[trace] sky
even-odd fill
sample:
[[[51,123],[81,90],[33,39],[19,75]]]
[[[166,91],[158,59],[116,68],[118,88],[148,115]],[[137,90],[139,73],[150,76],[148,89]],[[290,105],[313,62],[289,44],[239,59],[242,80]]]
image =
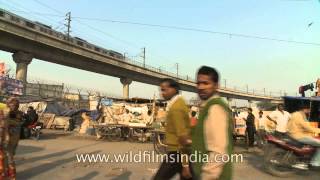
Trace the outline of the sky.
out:
[[[19,0],[0,0],[0,7],[29,19],[49,25],[63,32],[67,29],[63,25],[65,21],[64,15],[71,11],[71,35],[76,36],[103,47],[123,53],[142,63],[141,48],[146,47],[146,63],[155,67],[159,67],[168,71],[176,72],[176,63],[179,63],[179,74],[194,77],[198,68],[203,65],[215,67],[220,73],[223,87],[226,80],[227,87],[243,89],[248,85],[249,89],[262,92],[264,88],[276,95],[281,91],[292,95],[296,94],[299,86],[316,81],[320,76],[320,0],[270,0],[266,1],[240,0],[213,1],[169,0],[119,0],[115,1],[81,0]],[[30,80],[38,78],[52,82],[56,82],[105,91],[111,94],[122,95],[122,86],[118,78],[110,77],[50,63],[35,59],[29,66],[28,76]],[[135,82],[130,85],[130,97],[150,97],[154,94],[158,95],[158,87]],[[226,33],[221,34],[179,30],[175,29],[151,27],[128,24],[115,23],[108,21],[89,20],[85,18],[133,22],[199,29]],[[283,42],[241,37],[228,34],[239,34],[310,43],[314,45]],[[9,53],[0,50],[0,59],[13,69],[16,67]],[[196,96],[191,93],[184,93],[185,96]]]

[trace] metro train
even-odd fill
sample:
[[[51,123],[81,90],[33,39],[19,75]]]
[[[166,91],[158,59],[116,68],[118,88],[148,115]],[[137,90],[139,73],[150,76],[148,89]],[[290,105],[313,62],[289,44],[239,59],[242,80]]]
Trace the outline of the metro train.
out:
[[[73,44],[82,48],[97,52],[98,53],[115,58],[115,59],[124,60],[124,56],[120,53],[115,51],[106,49],[102,47],[97,46],[88,42],[85,40],[78,37],[75,37],[69,36],[69,39],[67,35],[66,35],[53,29],[52,28],[52,27],[36,21],[32,21],[7,11],[3,9],[0,9],[0,19],[8,22],[17,24],[24,27],[34,30],[38,32],[61,40],[68,41]]]

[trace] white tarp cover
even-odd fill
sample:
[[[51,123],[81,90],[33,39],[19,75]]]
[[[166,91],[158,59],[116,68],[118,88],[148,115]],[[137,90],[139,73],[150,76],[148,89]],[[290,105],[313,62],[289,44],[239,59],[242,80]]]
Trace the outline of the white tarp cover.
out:
[[[29,106],[31,106],[35,109],[37,113],[43,113],[45,110],[47,106],[47,103],[45,102],[33,102],[29,103],[26,103],[20,104],[19,109],[20,111],[25,112],[26,112]]]
[[[45,113],[50,113],[58,115],[60,115],[67,110],[66,109],[66,108],[59,103],[57,102],[52,101],[48,102],[36,102],[26,103],[20,104],[19,109],[20,110],[23,112],[26,112],[29,106],[32,106],[36,111],[36,112],[40,114]]]
[[[151,117],[147,115],[148,111],[148,105],[146,104],[133,104],[117,103],[113,103],[113,105],[111,106],[104,106],[103,120],[101,123],[115,124],[119,123],[120,124],[128,124],[130,121],[130,124],[137,123],[134,125],[140,126],[144,126],[148,123],[152,123],[152,121]],[[125,114],[125,109],[129,110],[129,114]]]

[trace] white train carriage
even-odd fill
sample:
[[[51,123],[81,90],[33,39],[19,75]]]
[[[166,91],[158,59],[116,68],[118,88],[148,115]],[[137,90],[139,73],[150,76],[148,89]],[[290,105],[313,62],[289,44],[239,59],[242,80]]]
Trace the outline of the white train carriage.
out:
[[[74,37],[70,36],[69,37],[66,35],[53,29],[52,28],[52,27],[36,21],[31,21],[22,17],[7,11],[3,9],[0,9],[0,19],[9,22],[20,25],[21,26],[26,27],[34,31],[36,31],[51,37],[66,41],[82,48],[101,54],[105,56],[109,56],[119,60],[123,60],[124,56],[120,53],[112,50],[105,49],[103,48],[90,43],[85,40],[78,37]]]

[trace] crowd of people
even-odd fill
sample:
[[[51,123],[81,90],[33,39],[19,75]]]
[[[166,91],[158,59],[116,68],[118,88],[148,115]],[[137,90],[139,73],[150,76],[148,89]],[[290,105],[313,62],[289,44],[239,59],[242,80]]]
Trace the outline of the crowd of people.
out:
[[[258,111],[258,116],[256,117],[253,113],[253,109],[248,107],[247,112],[247,116],[241,119],[245,121],[246,132],[245,130],[247,137],[248,135],[248,147],[249,149],[253,147],[254,147],[255,142],[256,144],[260,143],[263,144],[264,142],[263,141],[264,137],[267,132],[271,133],[271,132],[275,134],[276,136],[281,137],[285,136],[287,132],[287,124],[291,116],[288,112],[284,110],[283,104],[279,104],[276,109],[276,110],[267,115],[266,116],[262,110]]]
[[[226,162],[217,162],[212,159],[218,155],[228,155],[232,154],[233,148],[232,138],[233,132],[233,118],[232,113],[225,101],[218,95],[217,90],[219,83],[219,74],[214,68],[203,66],[198,70],[197,77],[197,89],[199,97],[202,101],[199,114],[197,118],[195,112],[191,111],[191,118],[189,118],[187,105],[179,92],[180,88],[177,82],[171,79],[163,79],[160,84],[161,93],[164,99],[168,101],[165,132],[167,148],[167,155],[173,157],[174,161],[163,161],[153,180],[163,180],[170,179],[180,173],[180,179],[194,179],[213,180],[217,179],[226,180],[232,179],[232,163],[228,161]],[[279,104],[276,110],[265,116],[263,111],[259,111],[258,117],[255,117],[251,108],[248,108],[248,115],[244,119],[246,126],[246,132],[248,135],[248,146],[253,148],[256,134],[262,144],[267,132],[273,133],[276,137],[282,138],[288,136],[304,144],[314,146],[317,150],[310,163],[310,166],[316,169],[320,169],[320,140],[314,137],[320,134],[320,129],[316,127],[311,126],[307,118],[310,113],[310,105],[301,103],[298,111],[291,114],[284,110],[284,106]],[[187,157],[196,151],[206,153],[209,158],[209,162],[189,162],[187,158],[179,160],[179,157]]]
[[[180,174],[180,179],[226,180],[232,179],[232,162],[228,161],[215,161],[217,156],[223,157],[230,156],[233,152],[233,119],[232,112],[229,106],[217,92],[219,85],[219,74],[213,67],[203,66],[197,71],[197,92],[201,102],[198,112],[190,110],[186,102],[180,93],[180,86],[174,79],[163,79],[160,83],[160,89],[162,97],[167,101],[166,112],[165,141],[167,148],[167,154],[171,159],[168,161],[163,161],[153,179],[156,180],[167,180],[173,178],[176,174]],[[244,119],[249,141],[249,148],[254,146],[255,134],[262,140],[268,129],[267,124],[271,122],[274,124],[274,134],[279,137],[288,135],[299,142],[317,147],[318,149],[311,162],[312,166],[320,168],[320,140],[313,137],[320,133],[320,129],[311,126],[308,122],[307,117],[310,112],[310,107],[305,104],[300,105],[300,110],[291,114],[284,110],[283,104],[279,104],[277,109],[268,115],[264,115],[263,111],[259,111],[258,117],[255,117],[251,108],[248,108],[248,114]],[[12,97],[7,100],[6,105],[0,107],[0,180],[5,179],[16,179],[16,174],[14,157],[20,137],[21,127],[25,124],[33,123],[38,118],[36,113],[31,106],[25,115],[19,109],[19,102],[17,98]],[[201,152],[209,157],[207,162],[199,161],[190,161],[189,157],[196,152]],[[83,114],[84,121],[80,130],[83,134],[90,120]],[[127,109],[122,118],[127,121],[131,118]],[[148,111],[147,115],[151,117],[151,111]],[[27,120],[22,119],[27,116]]]

